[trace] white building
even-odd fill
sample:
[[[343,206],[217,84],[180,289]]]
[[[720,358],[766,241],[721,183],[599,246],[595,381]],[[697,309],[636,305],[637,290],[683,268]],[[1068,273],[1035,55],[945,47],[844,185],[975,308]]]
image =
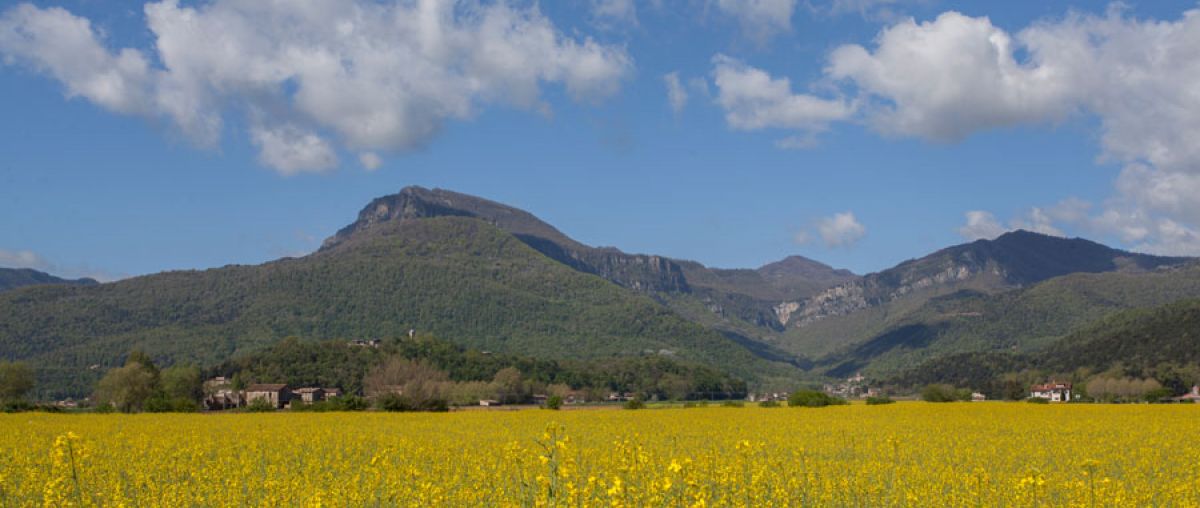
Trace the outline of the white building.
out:
[[[1071,393],[1072,385],[1069,383],[1061,383],[1053,381],[1049,383],[1034,385],[1031,388],[1031,398],[1041,398],[1046,399],[1052,402],[1069,402],[1071,399]]]

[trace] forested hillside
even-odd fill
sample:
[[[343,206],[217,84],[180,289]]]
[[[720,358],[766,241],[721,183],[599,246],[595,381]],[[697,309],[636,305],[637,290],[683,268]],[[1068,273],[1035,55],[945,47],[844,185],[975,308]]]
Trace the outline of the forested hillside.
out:
[[[458,216],[394,222],[303,258],[285,259],[258,266],[235,266],[203,271],[169,272],[91,287],[46,286],[0,294],[0,357],[28,360],[40,369],[43,383],[75,394],[89,386],[100,367],[117,365],[129,350],[140,347],[161,360],[212,365],[236,355],[268,347],[285,336],[319,339],[404,336],[412,328],[473,348],[551,358],[600,358],[614,356],[665,355],[707,363],[749,376],[784,375],[790,368],[761,359],[739,344],[676,315],[650,299],[551,260],[509,234],[481,220]]]

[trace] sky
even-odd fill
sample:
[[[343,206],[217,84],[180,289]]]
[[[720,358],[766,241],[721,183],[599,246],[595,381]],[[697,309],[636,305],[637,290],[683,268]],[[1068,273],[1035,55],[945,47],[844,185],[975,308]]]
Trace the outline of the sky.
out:
[[[862,273],[877,271],[943,247],[1022,229],[1091,239],[1140,252],[1200,256],[1200,20],[1194,2],[957,2],[934,0],[565,0],[552,2],[451,0],[288,0],[126,1],[63,0],[0,3],[0,265],[110,280],[162,271],[249,264],[312,252],[372,199],[414,184],[474,194],[530,211],[583,243],[700,261],[715,267],[755,267],[795,253]]]

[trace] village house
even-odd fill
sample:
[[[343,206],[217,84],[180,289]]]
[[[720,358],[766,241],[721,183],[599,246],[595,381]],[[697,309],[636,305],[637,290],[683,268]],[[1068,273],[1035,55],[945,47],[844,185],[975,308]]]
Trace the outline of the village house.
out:
[[[487,399],[482,399],[479,401],[479,405],[485,407],[499,406],[503,404],[500,401]]]
[[[1052,381],[1049,383],[1033,385],[1030,391],[1030,397],[1046,399],[1052,402],[1070,402],[1072,394],[1072,385],[1069,383],[1061,383]]]
[[[1200,386],[1193,386],[1190,392],[1181,396],[1169,398],[1169,400],[1173,402],[1188,403],[1200,403]]]
[[[338,388],[330,388],[328,387],[323,389],[324,391],[324,398],[329,399],[339,397],[343,395],[342,389]]]
[[[208,410],[222,410],[236,408],[242,406],[244,400],[242,392],[234,389],[231,380],[223,376],[219,376],[205,381],[203,384],[203,391],[205,395],[201,405]]]
[[[245,391],[245,403],[249,405],[259,401],[264,401],[277,409],[283,408],[291,399],[292,393],[286,384],[256,384],[248,387]]]
[[[302,387],[293,391],[294,399],[306,404],[310,404],[324,400],[325,396],[325,392],[323,388],[317,387]]]
[[[982,402],[987,400],[986,396],[982,393],[978,392],[973,392],[971,395],[971,402]]]

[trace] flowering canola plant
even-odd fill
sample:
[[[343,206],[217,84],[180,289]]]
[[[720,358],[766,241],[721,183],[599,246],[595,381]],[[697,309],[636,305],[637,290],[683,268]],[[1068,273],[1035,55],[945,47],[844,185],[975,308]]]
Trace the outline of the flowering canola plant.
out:
[[[629,411],[469,411],[440,414],[322,413],[149,415],[29,414],[0,415],[0,507],[65,506],[610,506],[836,506],[840,507],[945,506],[1200,506],[1200,445],[1194,437],[1200,429],[1200,406],[971,404],[902,403],[882,406],[855,405],[817,409],[712,408]]]

